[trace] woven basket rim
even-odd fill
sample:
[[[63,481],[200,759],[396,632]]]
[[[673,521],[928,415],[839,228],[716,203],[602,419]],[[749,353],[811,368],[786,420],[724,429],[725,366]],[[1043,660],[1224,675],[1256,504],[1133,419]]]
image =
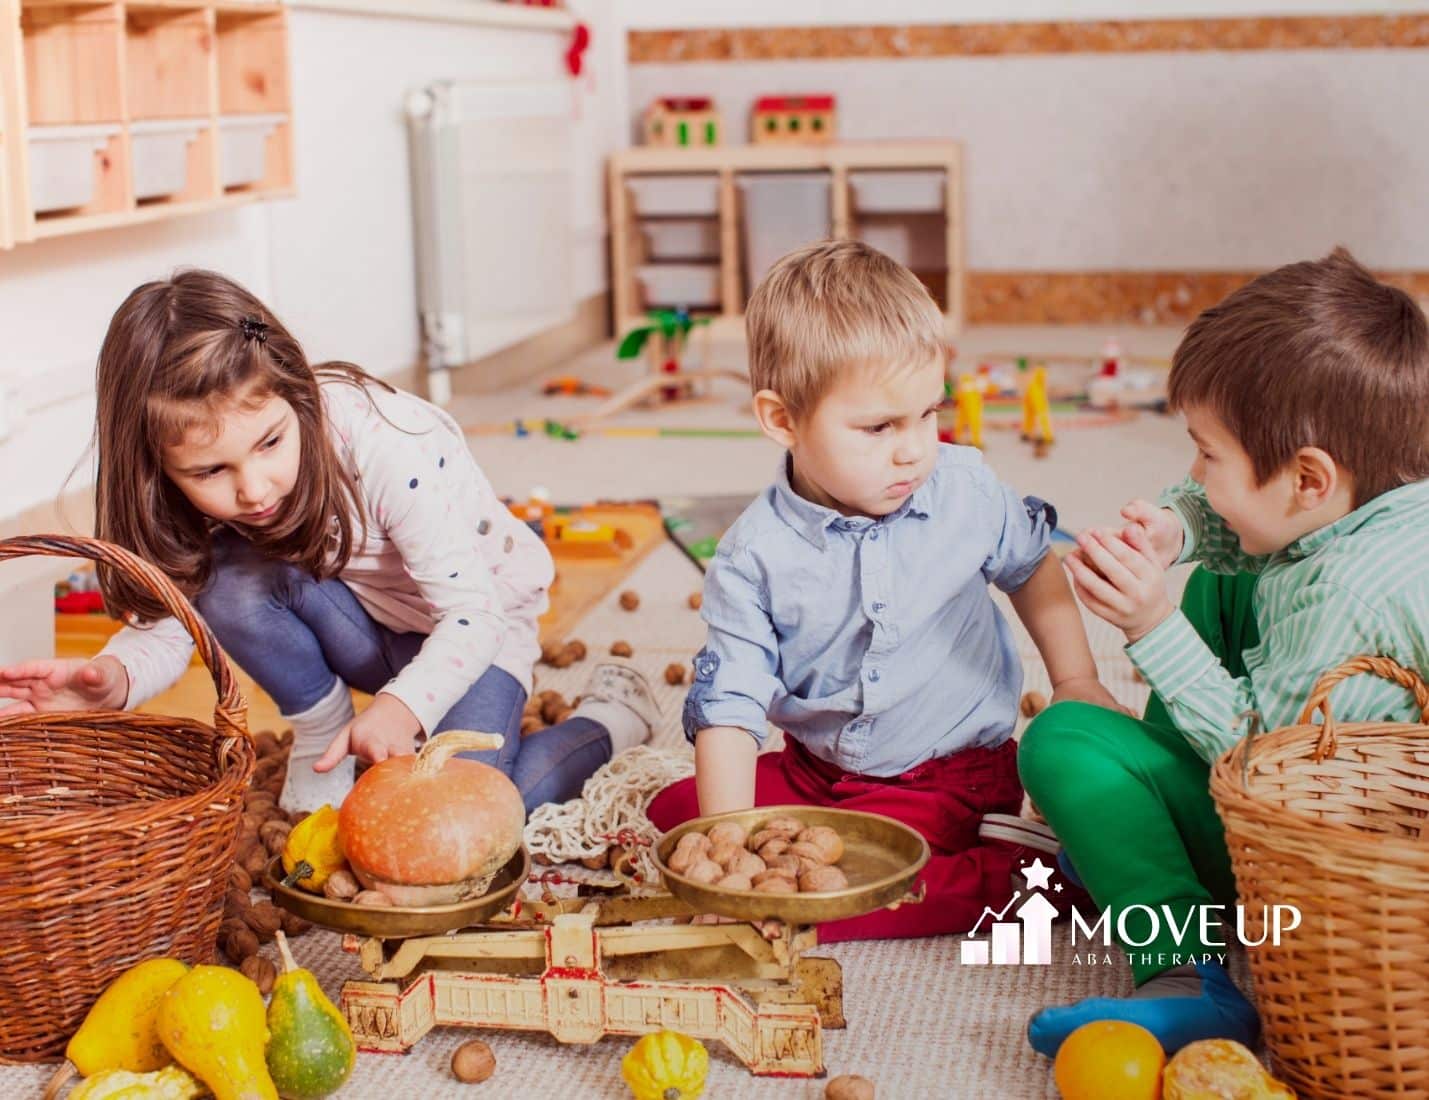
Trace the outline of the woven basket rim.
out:
[[[225,736],[208,724],[193,719],[164,716],[162,720],[188,732],[208,736],[215,762],[221,770],[216,780],[186,795],[139,801],[87,810],[66,810],[57,812],[52,821],[30,820],[14,826],[0,819],[0,845],[9,846],[53,841],[73,835],[113,829],[142,827],[171,816],[195,816],[211,809],[216,801],[226,801],[237,795],[241,798],[239,779],[242,771],[241,756],[224,765],[223,755],[227,747],[240,745],[247,739],[234,735]],[[94,711],[30,713],[0,718],[0,737],[26,726],[60,725],[69,720],[95,725],[107,722],[118,725],[133,724],[134,712],[98,710]]]
[[[1322,726],[1297,724],[1278,728],[1256,738],[1254,757],[1250,766],[1250,791],[1241,781],[1246,742],[1240,741],[1217,760],[1211,769],[1210,790],[1214,802],[1240,814],[1275,818],[1275,828],[1301,833],[1320,840],[1332,839],[1337,843],[1356,850],[1355,854],[1370,858],[1384,858],[1386,847],[1401,847],[1416,857],[1429,859],[1429,845],[1424,841],[1382,832],[1368,833],[1348,823],[1323,820],[1288,806],[1268,803],[1256,795],[1253,786],[1257,765],[1286,757],[1288,750],[1299,747],[1307,750],[1293,759],[1307,761],[1322,732]],[[1383,737],[1388,732],[1422,738],[1429,743],[1429,726],[1417,723],[1362,722],[1358,723],[1337,723],[1336,735],[1342,746],[1374,736]]]

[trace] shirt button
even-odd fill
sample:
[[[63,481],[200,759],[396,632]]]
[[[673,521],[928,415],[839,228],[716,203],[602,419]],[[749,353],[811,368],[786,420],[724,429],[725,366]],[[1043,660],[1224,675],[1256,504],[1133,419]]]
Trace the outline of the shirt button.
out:
[[[873,669],[869,672],[868,677],[871,682],[879,682],[881,675],[878,669]]]
[[[876,528],[871,531],[870,536],[870,540],[877,541],[881,532]]]
[[[876,613],[880,613],[885,609],[886,605],[884,602],[874,602],[871,609]]]

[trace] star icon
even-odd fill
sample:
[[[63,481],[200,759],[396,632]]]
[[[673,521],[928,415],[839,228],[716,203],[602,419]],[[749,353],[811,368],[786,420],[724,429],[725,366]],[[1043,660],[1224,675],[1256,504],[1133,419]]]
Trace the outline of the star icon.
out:
[[[1059,893],[1063,892],[1063,884],[1059,882],[1055,884],[1054,883],[1052,888],[1055,893]]]
[[[1039,856],[1033,863],[1022,869],[1022,873],[1026,880],[1029,888],[1046,889],[1050,886],[1049,880],[1054,870],[1042,863]]]

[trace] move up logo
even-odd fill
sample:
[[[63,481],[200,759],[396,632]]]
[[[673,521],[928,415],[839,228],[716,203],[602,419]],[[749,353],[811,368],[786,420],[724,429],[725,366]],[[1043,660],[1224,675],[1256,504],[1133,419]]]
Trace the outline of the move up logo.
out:
[[[1171,967],[1199,962],[1225,962],[1228,941],[1224,938],[1230,922],[1236,941],[1249,949],[1268,943],[1279,946],[1283,937],[1301,925],[1302,916],[1296,905],[1280,904],[1248,908],[1243,905],[1203,904],[1190,908],[1134,904],[1115,911],[1102,911],[1091,924],[1079,909],[1072,908],[1068,931],[1075,965],[1110,964],[1118,952],[1129,959]],[[1046,895],[1053,870],[1037,859],[1022,871],[1028,890],[1016,891],[1001,911],[985,907],[977,922],[960,943],[960,959],[963,965],[1049,965],[1052,961],[1053,926],[1059,911]],[[1060,894],[1061,882],[1049,887]]]
[[[1052,925],[1058,914],[1056,906],[1041,892],[1030,892],[1035,887],[1038,891],[1047,890],[1053,869],[1044,865],[1039,857],[1022,871],[1029,889],[1028,896],[1017,890],[1000,912],[986,906],[968,936],[978,935],[985,921],[991,920],[990,939],[976,940],[967,937],[961,941],[961,962],[966,965],[1006,965],[1015,964],[1048,965],[1051,961]],[[1061,886],[1059,882],[1054,889],[1060,893]]]

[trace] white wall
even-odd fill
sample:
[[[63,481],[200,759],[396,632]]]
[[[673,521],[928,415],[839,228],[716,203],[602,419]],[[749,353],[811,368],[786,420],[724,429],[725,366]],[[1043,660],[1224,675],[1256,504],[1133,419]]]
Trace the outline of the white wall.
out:
[[[1234,17],[1238,16],[1379,13],[1429,11],[1429,6],[1404,0],[1182,0],[1019,0],[1014,5],[1005,0],[884,0],[873,7],[865,0],[686,0],[616,0],[630,29],[651,29],[780,26],[927,24],[986,22]]]
[[[1421,214],[1429,186],[1429,141],[1412,121],[1429,95],[1429,50],[1336,50],[1332,51],[1222,51],[869,60],[725,62],[635,65],[630,68],[632,113],[658,95],[715,95],[734,140],[744,140],[750,103],[761,93],[833,91],[838,95],[841,138],[952,137],[964,142],[967,259],[973,270],[1241,270],[1268,267],[1346,244],[1367,263],[1388,269],[1429,269],[1429,223]]]
[[[0,253],[0,414],[22,422],[0,445],[0,520],[54,497],[91,437],[94,360],[109,318],[131,288],[185,265],[222,270],[250,287],[287,321],[313,358],[347,357],[382,375],[413,367],[419,355],[403,97],[410,88],[437,79],[565,78],[562,59],[569,37],[560,33],[295,9],[290,13],[297,198],[218,214],[25,244]],[[623,34],[615,33],[612,0],[573,0],[570,6],[593,26],[593,47],[585,56],[592,75],[572,85],[572,112],[579,115],[580,167],[571,198],[578,232],[576,290],[582,297],[604,290],[603,162],[624,127]]]

